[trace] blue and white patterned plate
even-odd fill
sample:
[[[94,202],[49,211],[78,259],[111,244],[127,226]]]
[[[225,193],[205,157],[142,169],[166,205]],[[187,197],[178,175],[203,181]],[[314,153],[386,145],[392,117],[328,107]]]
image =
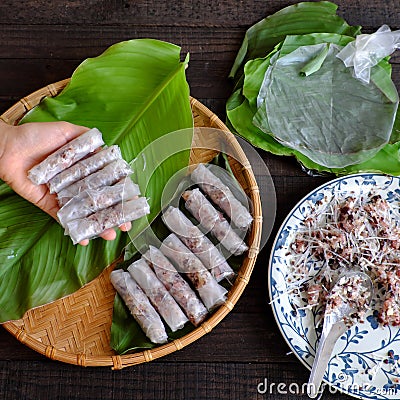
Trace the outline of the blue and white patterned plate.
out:
[[[272,250],[269,268],[269,290],[272,308],[277,322],[284,337],[294,353],[307,368],[311,369],[318,343],[317,339],[322,328],[315,328],[316,311],[307,309],[294,311],[287,288],[287,276],[289,267],[288,248],[297,231],[309,213],[311,208],[317,201],[334,196],[343,197],[352,193],[357,194],[368,193],[372,189],[390,202],[399,202],[400,194],[400,178],[377,174],[357,174],[336,179],[321,186],[313,191],[297,204],[287,217],[279,231]],[[356,324],[341,337],[336,344],[323,380],[330,385],[329,389],[337,390],[361,399],[400,399],[400,327],[383,327],[377,323],[377,311],[371,311],[365,322]]]

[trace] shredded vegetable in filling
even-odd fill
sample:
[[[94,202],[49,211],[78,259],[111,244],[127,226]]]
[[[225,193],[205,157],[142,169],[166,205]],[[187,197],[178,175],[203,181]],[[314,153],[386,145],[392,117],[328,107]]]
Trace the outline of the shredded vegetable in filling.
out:
[[[370,306],[378,311],[378,321],[384,325],[400,325],[400,221],[397,202],[389,202],[376,193],[371,193],[339,198],[325,199],[315,204],[309,215],[296,233],[289,247],[290,266],[287,282],[291,295],[292,305],[295,309],[319,307],[323,310],[327,307],[335,307],[337,298],[331,291],[339,276],[347,269],[358,267],[370,276],[374,286],[374,297]],[[363,320],[364,314],[360,307],[360,312],[353,315],[355,320]],[[357,291],[357,302],[362,303],[364,293]]]
[[[350,319],[350,323],[354,320],[358,319],[362,320],[365,313],[369,308],[370,299],[372,294],[370,288],[365,283],[364,278],[358,274],[346,275],[340,277],[329,294],[326,296],[326,312],[331,313],[344,309],[352,310],[348,317],[346,316],[344,320]]]

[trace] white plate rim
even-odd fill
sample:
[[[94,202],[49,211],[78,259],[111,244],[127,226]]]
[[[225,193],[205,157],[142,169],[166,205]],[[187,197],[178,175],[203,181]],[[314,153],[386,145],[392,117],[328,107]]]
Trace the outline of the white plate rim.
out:
[[[271,306],[276,323],[282,336],[292,352],[305,367],[309,370],[311,370],[312,366],[306,362],[291,344],[287,335],[281,325],[276,307],[275,302],[271,302],[272,298],[272,288],[271,281],[274,257],[277,244],[281,237],[282,232],[286,227],[288,222],[303,203],[309,200],[311,196],[327,188],[336,184],[341,181],[353,179],[359,177],[368,177],[373,178],[378,177],[383,178],[387,178],[391,180],[397,180],[400,188],[400,177],[387,174],[371,172],[360,172],[362,173],[351,174],[335,178],[324,183],[312,190],[302,197],[290,211],[281,224],[277,232],[271,248],[268,264],[268,292]],[[359,392],[355,393],[349,390],[344,387],[335,385],[324,378],[323,382],[332,387],[339,392],[362,400],[374,398],[379,398],[362,396]],[[384,399],[390,399],[387,397],[378,397]],[[300,387],[304,387],[302,383]],[[400,394],[399,396],[394,398],[400,398]]]

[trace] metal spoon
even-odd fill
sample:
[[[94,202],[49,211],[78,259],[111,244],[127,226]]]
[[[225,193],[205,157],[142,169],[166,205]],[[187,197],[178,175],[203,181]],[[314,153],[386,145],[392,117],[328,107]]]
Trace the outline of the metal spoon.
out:
[[[310,398],[316,398],[319,393],[319,389],[335,344],[338,339],[349,327],[349,318],[355,311],[360,311],[351,306],[347,300],[342,297],[343,303],[338,307],[332,308],[326,311],[324,317],[323,329],[321,335],[317,351],[310,375],[307,387],[307,393]],[[369,306],[373,292],[373,285],[371,279],[367,274],[357,271],[347,271],[341,275],[331,291],[331,293],[343,286],[346,279],[341,278],[350,278],[354,276],[359,277],[362,286],[366,291],[367,298],[363,310],[364,312]]]

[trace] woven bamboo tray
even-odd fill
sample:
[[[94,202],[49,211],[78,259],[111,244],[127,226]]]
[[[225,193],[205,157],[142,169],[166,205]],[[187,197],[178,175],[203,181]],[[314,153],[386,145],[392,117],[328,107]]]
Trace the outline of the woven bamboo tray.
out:
[[[217,147],[221,139],[219,130],[224,131],[225,142],[231,154],[230,165],[235,175],[252,202],[254,222],[248,237],[249,252],[228,295],[227,301],[221,306],[204,322],[197,328],[183,337],[156,348],[125,355],[116,355],[110,346],[110,330],[115,292],[109,280],[109,275],[115,265],[110,265],[95,279],[74,293],[49,304],[27,311],[22,319],[5,323],[2,325],[22,343],[51,359],[81,366],[110,366],[114,369],[121,369],[125,367],[153,360],[183,348],[211,331],[233,308],[249,281],[259,250],[262,225],[262,213],[258,187],[249,162],[238,142],[219,118],[200,102],[192,98],[191,103],[195,126],[195,132],[190,160],[194,163],[210,161],[216,154],[216,150],[209,150]],[[36,105],[46,96],[56,96],[70,80],[68,79],[47,86],[25,97],[3,114],[0,118],[10,124],[16,124],[25,113]],[[202,133],[202,127],[219,129],[213,135],[213,130],[207,130],[207,135]]]

